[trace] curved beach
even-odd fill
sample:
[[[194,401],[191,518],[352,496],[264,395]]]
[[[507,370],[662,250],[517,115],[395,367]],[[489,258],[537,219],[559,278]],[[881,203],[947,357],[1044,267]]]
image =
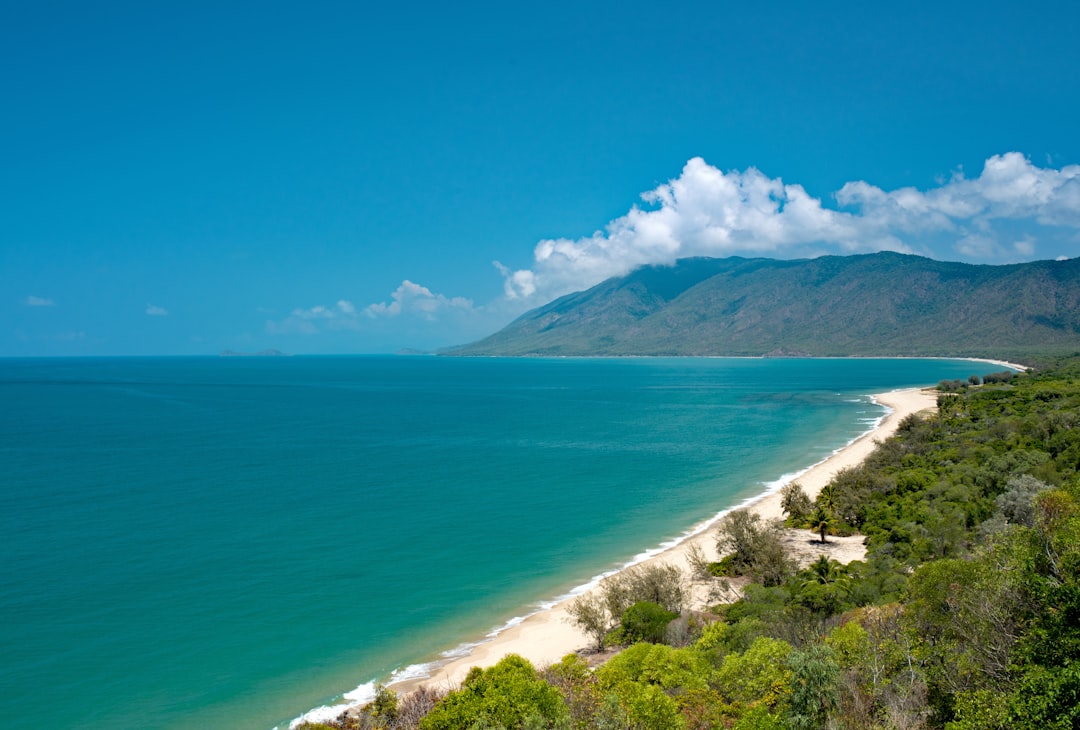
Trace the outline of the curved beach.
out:
[[[537,665],[554,663],[569,653],[587,648],[591,640],[569,622],[567,607],[574,598],[567,598],[550,607],[533,614],[489,639],[478,643],[461,656],[453,658],[438,667],[430,676],[405,679],[390,684],[397,692],[408,692],[423,684],[445,689],[458,687],[472,666],[489,667],[509,653],[519,654]],[[933,391],[922,389],[905,389],[875,395],[873,401],[891,410],[873,428],[820,462],[794,477],[812,498],[839,470],[858,465],[872,452],[878,442],[893,434],[902,420],[911,414],[936,408],[936,397]],[[711,527],[723,515],[717,515],[688,532],[685,539],[640,563],[665,562],[684,568],[691,546],[696,545],[708,556],[715,555]],[[779,484],[745,506],[766,518],[782,518],[779,488],[784,484]],[[697,596],[696,600],[704,602],[704,596]]]

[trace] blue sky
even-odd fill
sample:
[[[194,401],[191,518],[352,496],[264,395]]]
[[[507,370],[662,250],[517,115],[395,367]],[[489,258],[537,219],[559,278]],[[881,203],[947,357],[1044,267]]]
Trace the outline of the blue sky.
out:
[[[198,354],[271,348],[296,353],[362,353],[431,348],[478,339],[535,305],[645,263],[668,263],[684,255],[799,257],[893,249],[953,260],[995,264],[1080,255],[1080,12],[1073,3],[705,3],[578,2],[534,4],[298,2],[6,3],[0,9],[0,94],[0,356]]]

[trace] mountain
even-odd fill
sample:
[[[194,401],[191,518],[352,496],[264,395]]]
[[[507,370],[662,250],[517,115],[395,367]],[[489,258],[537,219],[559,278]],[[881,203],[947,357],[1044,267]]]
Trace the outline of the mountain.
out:
[[[683,259],[670,266],[649,266],[563,297],[523,315],[504,329],[480,341],[443,351],[452,355],[620,355],[961,356],[1019,357],[1080,352],[1080,258],[997,266],[945,262],[883,251],[875,254],[795,260],[749,259],[740,257]]]

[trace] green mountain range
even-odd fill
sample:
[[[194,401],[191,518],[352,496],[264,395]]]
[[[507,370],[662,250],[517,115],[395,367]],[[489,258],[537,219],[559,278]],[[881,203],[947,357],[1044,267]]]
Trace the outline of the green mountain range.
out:
[[[798,260],[685,258],[672,266],[647,266],[528,312],[503,329],[481,341],[443,351],[452,355],[546,356],[649,355],[709,356],[974,356],[1021,359],[1080,352],[1080,258],[997,266],[945,262],[909,255],[886,252],[863,255]]]

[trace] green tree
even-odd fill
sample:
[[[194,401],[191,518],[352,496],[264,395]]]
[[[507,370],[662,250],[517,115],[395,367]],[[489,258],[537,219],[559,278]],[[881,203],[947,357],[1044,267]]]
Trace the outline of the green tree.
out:
[[[846,573],[842,564],[835,560],[829,558],[825,555],[819,555],[818,559],[808,566],[807,571],[809,573],[808,580],[823,585],[830,585],[841,581],[846,578]]]
[[[836,477],[832,481],[820,489],[815,499],[815,506],[822,507],[828,510],[832,510],[836,502]]]
[[[647,601],[660,605],[666,610],[677,614],[681,612],[686,599],[685,575],[678,567],[664,563],[656,563],[631,567],[605,578],[596,589],[580,596],[568,605],[570,621],[594,639],[598,649],[603,648],[607,635],[620,621],[628,608],[639,601]]]
[[[656,685],[666,690],[707,689],[711,673],[709,664],[701,653],[689,648],[676,649],[665,645],[641,643],[632,646],[612,658],[596,672],[604,688],[611,689],[625,682],[636,682]]]
[[[823,506],[819,505],[814,511],[809,519],[810,529],[819,533],[821,542],[827,543],[826,534],[833,524],[833,517],[830,511]]]
[[[671,621],[678,618],[679,614],[667,610],[658,604],[648,601],[639,601],[631,606],[624,612],[621,623],[621,627],[625,638],[632,642],[641,641],[652,643],[661,643],[664,639],[666,630]]]
[[[569,654],[560,661],[549,666],[544,672],[544,678],[561,693],[568,708],[572,727],[576,730],[592,730],[597,727],[600,713],[605,704],[604,693],[595,674],[584,659],[574,654]]]
[[[673,698],[656,685],[627,682],[619,685],[614,689],[614,694],[625,713],[625,723],[619,728],[630,728],[634,730],[683,730],[686,726],[686,721]]]
[[[793,650],[791,645],[781,640],[759,636],[745,653],[727,655],[716,674],[715,683],[724,697],[747,706],[761,703],[771,710],[777,708],[786,698],[790,691],[791,672],[786,662]]]
[[[791,693],[788,701],[787,718],[789,726],[795,730],[820,730],[826,727],[829,716],[837,708],[839,700],[839,680],[840,670],[833,651],[827,645],[817,644],[803,651],[793,652],[787,661],[791,671]]]
[[[549,728],[564,727],[569,724],[569,711],[559,691],[540,677],[530,662],[519,656],[510,654],[488,669],[473,668],[461,688],[442,699],[420,723],[420,730],[458,730],[474,726],[487,727],[503,727],[507,730],[540,726]]]
[[[1015,582],[1020,572],[1013,559],[1015,552],[1008,540],[979,552],[974,558],[937,560],[922,565],[909,581],[902,619],[933,688],[943,697],[964,691],[985,689],[1000,690],[1007,686],[1013,649],[1019,634],[1024,602],[1023,588]],[[948,711],[948,701],[941,706]]]
[[[798,575],[800,579],[789,584],[789,589],[794,591],[795,600],[818,614],[833,615],[842,611],[849,592],[849,578],[845,567],[838,562],[822,555]]]
[[[809,497],[798,482],[790,482],[781,489],[781,505],[790,525],[796,526],[801,525],[812,511],[812,503]]]
[[[600,652],[604,647],[606,638],[612,627],[612,618],[606,603],[601,595],[596,592],[589,592],[575,598],[568,606],[569,620],[594,640],[596,650]]]
[[[746,575],[768,587],[780,585],[794,572],[796,566],[785,550],[780,538],[780,524],[775,521],[765,521],[757,514],[742,510],[737,510],[726,515],[717,528],[716,545],[718,553],[725,555],[737,574]]]
[[[687,725],[676,698],[691,692],[708,692],[711,667],[703,654],[690,648],[676,649],[663,645],[642,644],[634,645],[611,659],[596,672],[602,687],[617,697],[620,706],[626,714],[627,722],[623,727],[662,730],[682,728]]]

